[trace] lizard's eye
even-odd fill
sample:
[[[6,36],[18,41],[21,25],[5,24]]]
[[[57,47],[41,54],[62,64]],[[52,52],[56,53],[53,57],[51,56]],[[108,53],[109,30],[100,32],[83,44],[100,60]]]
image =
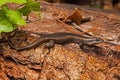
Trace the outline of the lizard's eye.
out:
[[[96,42],[97,41],[103,42],[104,40],[100,38],[96,38]]]

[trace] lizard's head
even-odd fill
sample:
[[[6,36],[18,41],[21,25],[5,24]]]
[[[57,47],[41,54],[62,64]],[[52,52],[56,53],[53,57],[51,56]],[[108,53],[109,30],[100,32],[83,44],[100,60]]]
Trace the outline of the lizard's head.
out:
[[[91,40],[91,44],[95,44],[104,42],[104,40],[98,37],[95,37]]]
[[[98,37],[91,37],[93,38],[89,38],[88,40],[85,40],[85,43],[90,45],[94,45],[95,44],[104,42],[104,40]]]

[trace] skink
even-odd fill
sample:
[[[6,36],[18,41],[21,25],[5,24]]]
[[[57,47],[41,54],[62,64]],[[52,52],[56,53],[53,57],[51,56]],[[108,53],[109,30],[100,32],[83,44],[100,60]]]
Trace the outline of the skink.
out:
[[[88,36],[84,36],[76,34],[64,32],[57,32],[59,33],[55,33],[42,36],[36,40],[31,44],[23,47],[16,47],[12,44],[9,44],[11,48],[18,50],[24,50],[34,48],[43,43],[51,41],[51,40],[54,41],[55,44],[62,44],[69,43],[73,43],[82,44],[80,43],[85,44],[87,44],[92,45],[103,42],[103,40],[101,38]],[[9,43],[11,42],[9,41],[8,41]]]

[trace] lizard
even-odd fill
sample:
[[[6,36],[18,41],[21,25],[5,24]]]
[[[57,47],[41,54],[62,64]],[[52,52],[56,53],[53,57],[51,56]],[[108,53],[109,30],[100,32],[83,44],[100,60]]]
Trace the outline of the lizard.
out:
[[[8,42],[9,46],[14,49],[19,51],[33,48],[36,48],[37,46],[46,42],[49,42],[49,44],[44,47],[54,47],[54,44],[61,44],[70,43],[85,44],[92,45],[103,42],[103,39],[102,39],[98,37],[89,36],[85,36],[77,34],[65,32],[56,32],[58,33],[48,34],[40,37],[31,44],[26,46],[20,47],[15,47],[12,43],[11,45],[11,41],[9,39]]]

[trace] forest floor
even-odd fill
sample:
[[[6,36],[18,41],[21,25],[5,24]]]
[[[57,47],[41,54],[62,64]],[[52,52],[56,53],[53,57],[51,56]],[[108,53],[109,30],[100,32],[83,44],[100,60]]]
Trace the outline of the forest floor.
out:
[[[46,48],[45,49],[44,44],[39,45],[36,47],[28,50],[18,51],[14,49],[11,48],[8,44],[8,42],[4,42],[0,43],[0,80],[120,80],[120,32],[120,14],[117,12],[108,11],[83,7],[76,5],[52,3],[41,2],[41,20],[38,20],[39,16],[32,12],[29,17],[30,22],[24,27],[19,27],[19,30],[14,32],[17,33],[10,38],[15,44],[20,44],[24,45],[24,43],[20,43],[22,39],[26,39],[27,36],[27,40],[32,42],[39,37],[38,35],[33,33],[44,33],[46,32],[50,34],[60,32],[67,32],[87,36],[88,34],[91,36],[98,37],[102,39],[107,42],[105,42],[99,43],[94,46],[90,46],[86,45],[79,46],[78,44],[72,43],[67,43],[63,45],[59,44],[54,44],[56,45],[52,48]],[[89,20],[82,23],[76,25],[67,23],[64,20],[75,12],[76,8],[80,12],[81,16],[86,18],[86,17],[90,18]],[[75,19],[76,23],[78,22]]]

